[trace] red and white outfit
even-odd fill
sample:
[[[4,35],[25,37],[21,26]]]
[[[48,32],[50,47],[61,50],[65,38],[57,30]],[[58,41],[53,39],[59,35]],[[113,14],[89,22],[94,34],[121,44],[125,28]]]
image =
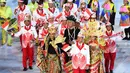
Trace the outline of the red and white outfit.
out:
[[[74,13],[77,11],[77,4],[73,3],[74,4],[70,5],[70,10],[73,14]],[[69,3],[67,3],[63,5],[63,12],[65,9],[66,4],[67,4]]]
[[[32,66],[33,60],[33,46],[34,48],[32,41],[33,40],[36,38],[37,38],[37,34],[35,28],[34,27],[30,25],[31,26],[25,26],[20,29],[20,31],[13,35],[16,37],[22,36],[22,40],[23,38],[22,43],[22,48],[23,56],[22,61],[24,69],[25,68],[27,68],[27,58],[29,58],[29,66]]]
[[[24,22],[25,17],[27,14],[31,15],[31,12],[28,6],[24,5],[22,6],[18,6],[15,10],[15,12],[17,12],[16,16],[17,14],[18,24],[19,30],[21,28],[20,24],[23,20]]]
[[[67,28],[67,25],[62,25],[62,23],[59,27],[59,34],[64,36],[64,33]]]
[[[73,73],[86,73],[85,69],[86,71],[86,65],[87,67],[90,63],[90,59],[89,46],[83,43],[81,44],[78,43],[78,41],[74,44],[73,44],[71,48],[72,48],[70,51],[71,56],[72,54],[72,61]]]
[[[93,13],[91,10],[92,9],[85,8],[85,9],[78,11],[75,13],[77,17],[79,22],[81,22],[81,26],[84,26],[84,23],[85,25]]]
[[[54,18],[58,16],[59,14],[60,13],[58,8],[48,8],[47,12],[49,16],[50,15],[53,15],[54,17]]]
[[[107,31],[105,32],[105,35],[104,35],[105,37],[109,37],[105,39],[106,40],[106,46],[105,46],[105,50],[104,50],[104,57],[105,57],[105,70],[106,70],[106,72],[110,72],[110,70],[113,70],[114,69],[114,63],[116,58],[116,52],[117,52],[116,42],[115,42],[116,39],[117,38],[119,39],[118,35],[117,37],[111,37],[112,35],[114,35],[114,32],[113,31]],[[109,38],[110,37],[110,38]]]
[[[43,27],[42,26],[39,30],[38,38],[40,42],[41,40],[41,46],[45,45],[44,44],[44,39],[48,33],[48,29],[46,29]]]
[[[62,12],[56,17],[56,21],[61,21],[63,18],[73,15],[75,16],[74,13],[73,13],[70,11],[64,11]]]
[[[42,21],[47,22],[48,15],[46,9],[41,9],[43,10],[36,9],[33,13],[33,20],[38,23],[39,21],[44,20]]]
[[[15,10],[16,13],[17,11],[16,17],[17,15],[17,19],[18,25],[19,30],[22,28],[21,23],[25,21],[24,20],[27,15],[27,14],[31,15],[31,12],[28,6],[24,5],[22,6],[18,6]],[[20,35],[20,42],[22,45],[22,37]]]

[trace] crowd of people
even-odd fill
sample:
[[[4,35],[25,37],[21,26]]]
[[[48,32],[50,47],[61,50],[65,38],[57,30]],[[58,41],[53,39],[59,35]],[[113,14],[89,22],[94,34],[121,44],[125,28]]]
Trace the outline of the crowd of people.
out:
[[[0,0],[0,24],[2,27],[2,44],[4,45],[7,39],[7,45],[10,46],[12,45],[12,37],[19,37],[20,39],[20,43],[22,50],[22,57],[23,71],[28,71],[28,66],[31,70],[33,69],[34,53],[34,52],[38,53],[37,54],[36,57],[36,64],[38,68],[39,68],[41,73],[96,73],[113,73],[115,58],[116,60],[116,55],[117,49],[115,40],[129,40],[130,38],[130,31],[129,22],[130,12],[129,1],[127,0],[123,0],[124,4],[121,6],[119,14],[121,15],[120,26],[124,29],[125,35],[124,39],[122,36],[123,35],[123,31],[115,33],[113,25],[114,25],[115,21],[116,9],[114,4],[112,0],[106,0],[102,6],[101,6],[103,9],[101,13],[99,1],[97,0],[31,0],[31,3],[28,4],[28,0],[18,0],[18,6],[14,9],[14,14],[11,8],[12,7],[6,6],[6,0]],[[12,19],[13,14],[17,17]],[[38,50],[36,51],[33,50],[36,49]]]

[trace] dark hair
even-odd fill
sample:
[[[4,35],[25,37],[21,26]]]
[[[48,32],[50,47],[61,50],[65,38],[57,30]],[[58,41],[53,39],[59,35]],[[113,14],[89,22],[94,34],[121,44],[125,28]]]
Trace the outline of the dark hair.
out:
[[[66,16],[67,20],[70,20],[76,22],[76,18],[72,15],[71,15],[67,17]]]
[[[39,0],[36,2],[40,5],[43,4],[44,0]]]
[[[108,0],[112,3],[114,2],[112,0]]]

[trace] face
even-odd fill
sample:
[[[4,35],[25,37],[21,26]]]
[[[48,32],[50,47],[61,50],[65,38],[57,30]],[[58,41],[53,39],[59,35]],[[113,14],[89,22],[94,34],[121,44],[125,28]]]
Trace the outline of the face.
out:
[[[47,20],[50,22],[54,22],[54,17],[50,18]]]
[[[54,7],[54,3],[48,3],[49,7],[52,8]]]
[[[3,2],[2,4],[1,2],[1,7],[5,7],[6,3],[7,2]]]
[[[110,26],[106,26],[106,29],[109,31],[113,30],[112,29],[112,27]]]
[[[51,39],[54,39],[55,35],[55,33],[50,33],[49,36]]]
[[[26,26],[29,26],[30,24],[30,20],[25,20],[24,22]]]
[[[85,2],[81,4],[82,9],[83,8],[86,8],[86,3]]]
[[[95,36],[91,36],[91,40],[93,41],[96,40],[97,37]]]
[[[130,4],[129,3],[129,2],[125,0],[123,1],[124,5]]]
[[[75,25],[78,29],[80,27],[80,23],[78,22],[76,22]]]
[[[66,25],[67,23],[67,21],[66,20],[62,20],[62,25]]]
[[[70,9],[70,7],[66,6],[65,9],[65,11],[69,11]]]
[[[48,24],[46,24],[48,23],[44,24],[44,28],[47,29],[48,28]]]
[[[74,26],[74,22],[69,20],[67,22],[69,28],[72,28]]]
[[[77,40],[80,44],[81,43],[83,42],[83,37],[78,37]]]
[[[38,9],[41,10],[43,9],[43,6],[38,6]]]
[[[22,2],[18,2],[18,5],[21,6],[24,4]]]

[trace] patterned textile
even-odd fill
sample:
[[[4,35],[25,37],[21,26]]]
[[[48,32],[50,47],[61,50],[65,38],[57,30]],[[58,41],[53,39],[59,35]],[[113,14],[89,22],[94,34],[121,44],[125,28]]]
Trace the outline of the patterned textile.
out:
[[[71,60],[65,64],[65,72],[68,73],[73,73],[72,62]]]
[[[48,73],[60,73],[61,71],[60,59],[59,58],[56,54],[48,54],[47,69]]]
[[[104,73],[102,62],[102,54],[101,50],[97,47],[93,46],[90,46],[90,73]]]
[[[43,53],[43,51],[41,47],[38,47],[37,50],[37,60],[36,64],[39,69],[40,69],[41,73],[46,73],[47,71],[47,66],[46,61],[47,61],[44,56]]]

